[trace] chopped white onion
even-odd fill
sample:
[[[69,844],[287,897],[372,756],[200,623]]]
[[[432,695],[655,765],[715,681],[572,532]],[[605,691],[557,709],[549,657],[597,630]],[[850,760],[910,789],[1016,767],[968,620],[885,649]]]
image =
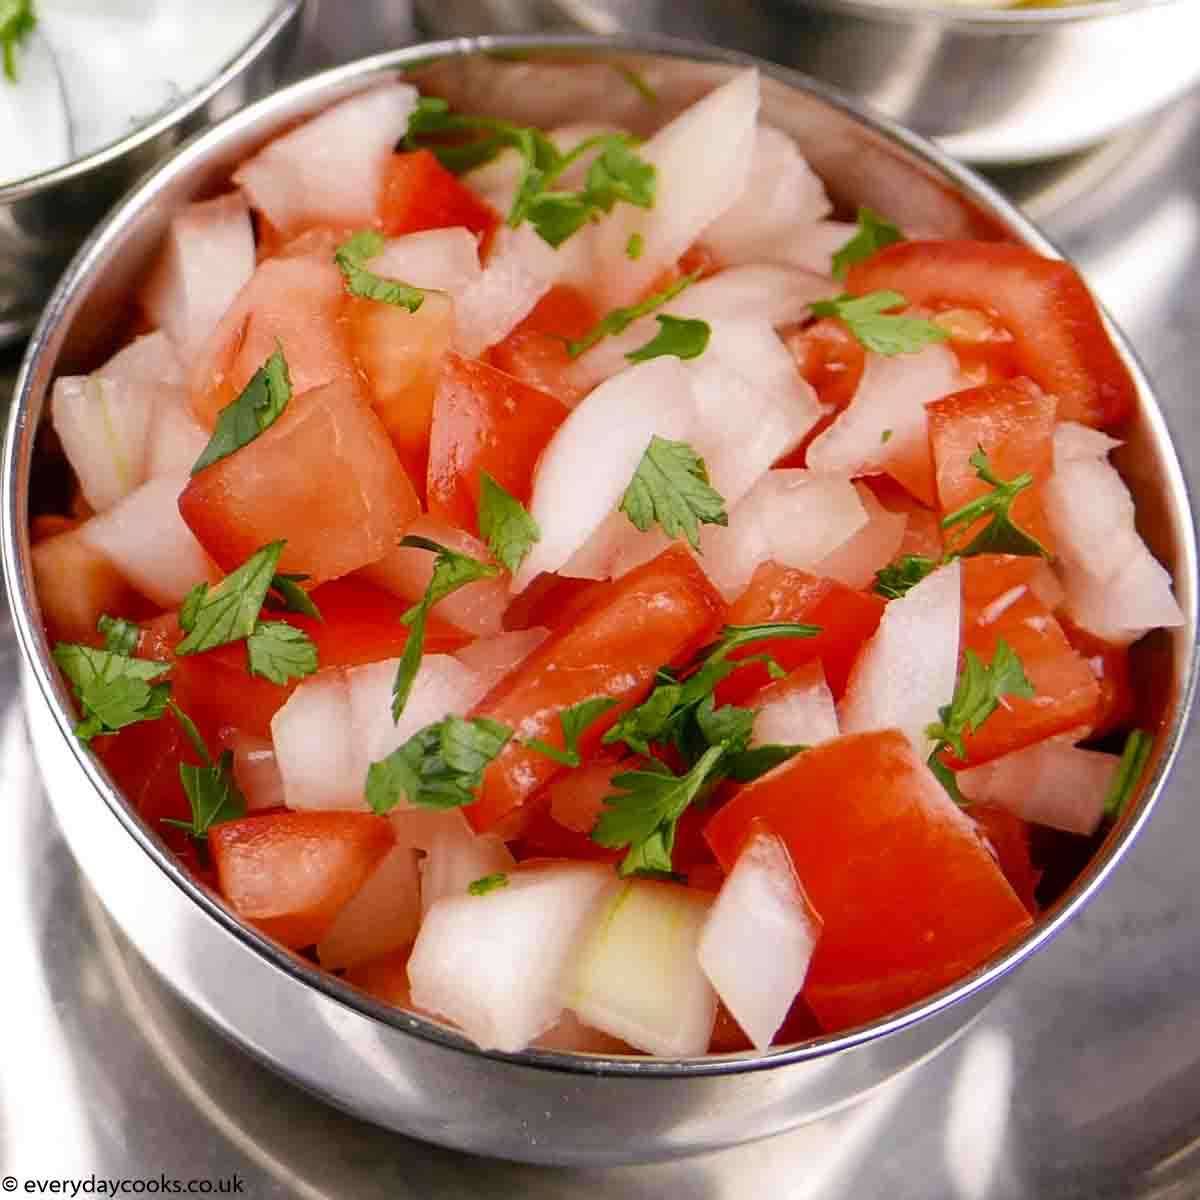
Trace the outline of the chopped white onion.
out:
[[[751,746],[770,744],[814,746],[838,736],[840,732],[834,700],[826,680],[822,663],[818,659],[806,664],[764,689],[750,702],[756,711]]]
[[[175,350],[166,334],[160,330],[134,339],[94,373],[111,379],[143,382],[175,386],[182,385],[185,381],[182,365]]]
[[[854,484],[869,521],[856,534],[814,568],[814,574],[834,579],[854,589],[865,589],[871,585],[877,572],[893,560],[900,549],[908,522],[907,513],[889,511],[878,500],[870,488],[862,484]]]
[[[489,637],[477,639],[455,653],[455,657],[475,673],[485,693],[490,690],[522,662],[549,636],[549,629],[537,627],[502,633]]]
[[[299,809],[367,811],[364,792],[365,776],[353,735],[349,694],[344,671],[324,671],[302,682],[271,720],[271,733],[288,808]]]
[[[449,897],[460,897],[467,893],[470,883],[490,875],[510,873],[515,866],[515,860],[503,841],[494,834],[477,835],[463,822],[458,824],[445,823],[433,833],[427,855],[421,866],[421,912],[426,914],[436,901]]]

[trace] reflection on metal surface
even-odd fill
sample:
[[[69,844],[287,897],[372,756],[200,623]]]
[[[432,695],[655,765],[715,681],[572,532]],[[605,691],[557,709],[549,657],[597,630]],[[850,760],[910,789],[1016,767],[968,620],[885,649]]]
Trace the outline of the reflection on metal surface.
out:
[[[993,1186],[1003,1153],[1005,1136],[1012,1104],[1013,1054],[1011,1035],[1008,1031],[982,1027],[967,1035],[949,1094],[944,1139],[945,1164],[957,1194],[965,1200],[983,1200],[993,1193]]]

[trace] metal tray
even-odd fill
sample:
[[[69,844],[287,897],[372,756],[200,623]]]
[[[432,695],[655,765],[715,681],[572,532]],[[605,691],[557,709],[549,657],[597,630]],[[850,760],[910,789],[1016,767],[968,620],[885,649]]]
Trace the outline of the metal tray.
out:
[[[6,971],[0,1019],[0,1174],[18,1180],[87,1179],[240,1181],[253,1197],[530,1197],[534,1200],[764,1197],[809,1200],[888,1195],[892,1200],[1140,1197],[1162,1199],[1200,1196],[1200,923],[1192,919],[1200,812],[1191,801],[1200,783],[1200,741],[1190,735],[1152,824],[1105,892],[1012,982],[954,1047],[846,1113],[769,1141],[673,1164],[600,1170],[539,1169],[472,1158],[417,1143],[355,1121],[277,1079],[200,1022],[138,959],[83,884],[51,818],[30,758],[18,697],[16,651],[6,610],[0,612],[0,789],[6,820],[0,844],[0,915],[4,917]],[[1080,264],[1150,369],[1186,463],[1200,454],[1200,411],[1194,403],[1200,292],[1191,284],[1200,269],[1200,93],[1154,121],[1087,155],[1048,166],[998,174],[997,179]],[[307,59],[311,67],[397,44],[412,31],[402,4],[327,6]],[[8,396],[15,363],[0,361],[0,396]]]

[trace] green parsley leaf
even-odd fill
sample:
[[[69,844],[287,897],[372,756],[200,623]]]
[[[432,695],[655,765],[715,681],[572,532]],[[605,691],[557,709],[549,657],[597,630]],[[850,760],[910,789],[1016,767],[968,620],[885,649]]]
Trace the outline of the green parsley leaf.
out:
[[[860,206],[857,215],[858,230],[832,257],[832,274],[835,279],[844,280],[850,267],[871,257],[886,246],[905,240],[905,236],[899,228],[866,206]]]
[[[164,817],[163,822],[182,829],[195,839],[205,839],[212,825],[243,817],[246,811],[245,798],[234,780],[232,751],[227,749],[214,762],[194,723],[178,706],[171,702],[170,709],[204,764],[180,763],[179,777],[192,811],[192,820],[188,822]]]
[[[698,548],[699,524],[727,525],[728,521],[724,498],[710,486],[704,461],[687,443],[665,439],[654,434],[618,507],[641,532],[647,532],[656,521],[671,539],[683,534],[694,549]]]
[[[636,92],[649,104],[657,104],[659,100],[658,94],[641,73],[627,66],[620,64],[614,64],[615,69]]]
[[[248,669],[252,675],[259,675],[278,685],[284,685],[292,678],[302,678],[315,673],[318,667],[317,647],[305,632],[285,622],[259,621],[246,641],[248,656]]]
[[[459,588],[482,579],[497,576],[500,568],[464,555],[423,537],[408,535],[401,540],[400,546],[423,549],[436,554],[432,576],[422,600],[402,615],[401,621],[411,629],[399,663],[393,689],[393,719],[398,721],[408,700],[423,654],[427,617],[432,606]]]
[[[479,530],[494,555],[509,571],[515,573],[541,535],[539,527],[523,504],[502,487],[486,470],[480,470]]]
[[[929,757],[927,765],[953,801],[960,807],[969,807],[971,802],[964,796],[957,783],[957,773],[946,765],[937,755],[939,751],[935,750]]]
[[[653,206],[656,186],[656,168],[642,159],[632,148],[629,139],[622,135],[601,135],[596,138],[588,139],[573,151],[567,158],[577,158],[585,149],[599,146],[603,148],[589,166],[583,197],[585,203],[606,213],[611,211],[617,202],[625,202],[637,207],[648,209]]]
[[[260,548],[249,559],[213,587],[201,583],[189,593],[179,612],[179,623],[188,635],[176,647],[175,653],[181,655],[196,653],[248,637],[253,633],[285,542],[280,540]]]
[[[117,654],[131,656],[137,647],[141,632],[140,626],[133,622],[104,614],[98,619],[97,630],[105,636],[104,650]]]
[[[559,718],[563,736],[563,748],[551,745],[540,739],[526,739],[522,744],[570,768],[577,768],[582,762],[578,747],[578,739],[586,728],[616,705],[617,701],[610,697],[591,697],[560,711]]]
[[[82,718],[75,728],[76,736],[86,743],[99,734],[113,733],[127,726],[161,717],[170,695],[170,682],[155,682],[170,671],[170,665],[164,662],[130,657],[124,654],[80,644],[59,642],[53,649],[52,657],[71,685],[81,708]]]
[[[365,263],[382,251],[385,240],[376,230],[362,230],[336,248],[333,259],[344,277],[346,290],[352,295],[408,309],[411,314],[417,312],[423,304],[426,294],[424,290],[399,281],[384,278],[368,270]]]
[[[696,797],[724,752],[721,746],[708,749],[684,776],[676,776],[662,767],[625,772],[614,776],[611,783],[622,791],[604,799],[605,810],[600,816],[590,837],[600,845],[614,849],[628,847],[626,855],[618,867],[618,873],[623,876],[645,871],[672,872],[672,853],[678,819]]]
[[[938,709],[940,720],[927,727],[926,735],[942,747],[949,745],[960,759],[967,757],[962,738],[965,733],[977,731],[997,707],[1002,696],[1032,697],[1035,690],[1024,674],[1021,660],[1004,639],[998,639],[992,661],[987,665],[970,649],[966,650],[951,704]]]
[[[626,244],[625,251],[627,257],[633,261],[639,260],[644,251],[644,240],[642,235],[637,232],[633,232],[629,237]]]
[[[211,439],[191,469],[191,476],[222,460],[256,439],[272,425],[284,411],[292,396],[292,383],[282,347],[277,344],[277,348],[254,374],[240,395],[220,412]]]
[[[622,742],[637,754],[652,757],[651,742],[671,740],[670,731],[681,709],[682,685],[668,680],[657,685],[643,703],[626,712],[602,737],[602,744]]]
[[[661,329],[652,340],[641,347],[626,353],[625,358],[631,362],[643,362],[660,356],[673,355],[682,360],[695,358],[702,354],[708,346],[712,330],[707,322],[697,319],[683,319],[663,314],[655,317]]]
[[[893,429],[884,429],[881,434],[880,439],[881,444],[885,444],[890,441],[893,435]]]
[[[190,743],[204,764],[211,765],[212,761],[206,744],[196,725],[192,720],[173,700],[168,700],[168,706],[172,714]]]
[[[469,884],[467,890],[470,896],[484,896],[495,890],[508,886],[510,882],[507,873],[497,872],[475,879]]]
[[[34,10],[33,0],[0,0],[0,45],[3,51],[3,68],[6,78],[12,83],[17,83],[16,60],[16,48],[33,33],[37,20]]]
[[[1128,733],[1117,770],[1106,793],[1104,801],[1104,816],[1113,821],[1119,818],[1128,802],[1137,783],[1143,773],[1153,745],[1152,735],[1145,730],[1135,729]]]
[[[900,292],[881,290],[860,297],[844,294],[833,300],[813,301],[809,307],[815,315],[839,318],[855,338],[867,349],[886,356],[916,352],[926,345],[947,340],[948,332],[932,322],[887,311],[907,305],[907,300]]]
[[[960,525],[968,525],[981,518],[989,518],[988,522],[965,547],[955,549],[953,553],[965,557],[982,554],[1004,554],[1052,557],[1049,551],[1034,537],[1013,523],[1010,514],[1012,505],[1017,496],[1034,482],[1031,474],[1024,473],[1009,481],[1000,480],[991,470],[988,457],[980,446],[968,458],[978,477],[990,485],[992,490],[944,517],[941,522],[942,529],[950,529]]]
[[[308,591],[298,585],[308,580],[309,575],[299,574],[276,574],[271,581],[269,593],[264,603],[267,607],[279,610],[295,612],[318,621],[323,621],[323,617]]]
[[[655,311],[676,297],[700,277],[702,271],[698,270],[683,277],[660,292],[653,294],[636,305],[612,310],[579,340],[564,339],[570,359],[577,357],[606,337],[621,333],[634,321]]]
[[[728,777],[740,783],[750,782],[767,773],[810,747],[800,744],[777,744],[771,743],[748,749],[728,759],[725,767]]]
[[[875,575],[875,582],[872,590],[888,599],[902,598],[913,587],[924,579],[940,565],[939,561],[920,555],[904,555],[895,562],[877,571]]]
[[[512,737],[512,730],[502,724],[483,718],[464,718],[450,716],[420,730],[384,759],[370,765],[366,781],[366,798],[373,811],[380,814],[387,813],[404,799],[412,806],[442,810],[467,805],[475,801],[484,771]]]

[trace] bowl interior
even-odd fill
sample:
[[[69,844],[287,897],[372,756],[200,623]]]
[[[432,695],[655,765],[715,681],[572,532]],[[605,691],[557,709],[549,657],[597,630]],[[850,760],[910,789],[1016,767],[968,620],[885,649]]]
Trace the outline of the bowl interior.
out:
[[[191,879],[117,793],[106,773],[72,738],[72,709],[51,662],[31,581],[28,523],[38,496],[33,471],[36,434],[54,376],[92,369],[116,347],[129,324],[129,297],[143,275],[172,214],[182,203],[220,191],[238,162],[278,131],[339,98],[401,73],[464,108],[546,126],[580,118],[616,121],[640,131],[655,127],[750,60],[669,39],[569,38],[461,40],[400,51],[322,74],[261,101],[194,139],[132,193],[81,250],[52,297],[31,343],[20,377],[4,453],[4,574],[29,675],[51,709],[65,743],[101,795],[80,802],[105,802],[157,865],[203,909],[261,955],[347,1005],[415,1035],[481,1054],[457,1035],[433,1022],[402,1015],[308,965],[240,923],[222,901]],[[1172,570],[1187,626],[1147,638],[1136,654],[1144,723],[1158,732],[1140,792],[1082,872],[1024,939],[962,981],[923,1002],[867,1027],[774,1051],[690,1060],[604,1059],[537,1051],[513,1057],[561,1070],[635,1074],[720,1073],[821,1056],[901,1028],[985,987],[1043,945],[1102,884],[1149,815],[1180,741],[1195,682],[1196,541],[1185,486],[1160,410],[1126,344],[1113,332],[1138,384],[1141,408],[1124,430],[1120,464],[1138,503],[1139,525],[1156,554]],[[883,211],[912,233],[1016,240],[1050,255],[1055,249],[999,193],[910,134],[858,112],[852,102],[797,74],[758,63],[764,73],[763,116],[795,139],[845,213],[863,202]],[[625,79],[629,68],[638,72],[658,97],[652,105]]]

